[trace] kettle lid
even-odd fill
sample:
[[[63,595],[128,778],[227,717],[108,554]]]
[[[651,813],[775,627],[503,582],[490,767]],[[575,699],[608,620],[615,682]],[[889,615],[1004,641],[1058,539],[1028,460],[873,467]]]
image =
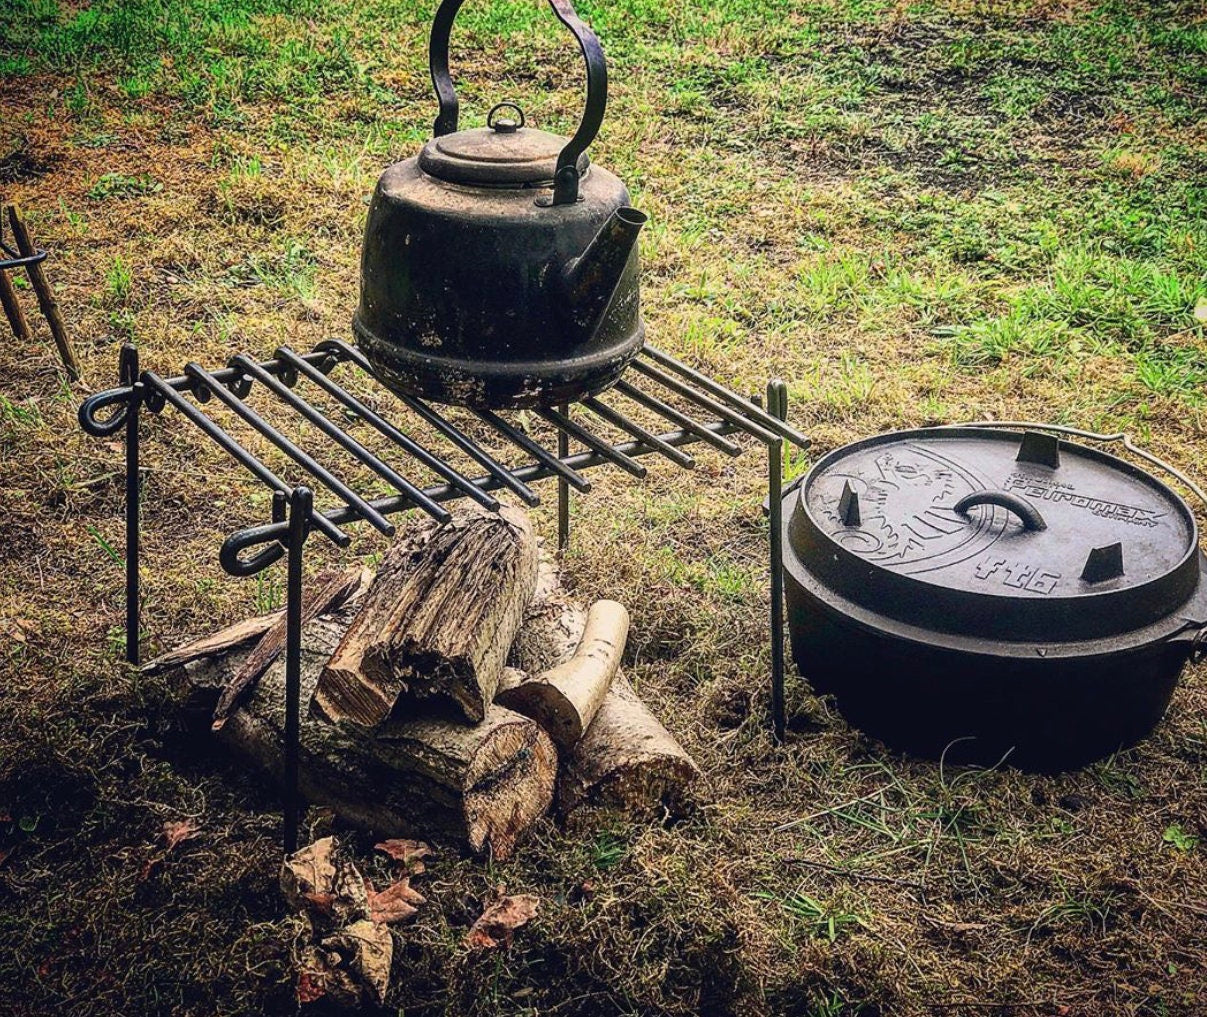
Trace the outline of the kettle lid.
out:
[[[524,113],[512,103],[500,103],[491,110],[485,128],[469,129],[433,138],[426,143],[419,156],[419,167],[430,175],[449,182],[490,187],[520,187],[552,184],[555,177],[558,156],[566,146],[568,140],[555,134],[524,126]],[[578,158],[578,170],[581,177],[590,162],[585,152]],[[519,119],[499,115],[503,109],[514,110]]]

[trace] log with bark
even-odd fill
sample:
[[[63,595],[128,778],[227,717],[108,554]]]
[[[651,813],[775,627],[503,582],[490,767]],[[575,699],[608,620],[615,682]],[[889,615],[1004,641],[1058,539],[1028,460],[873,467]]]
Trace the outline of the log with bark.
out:
[[[450,524],[419,527],[396,542],[386,556],[360,611],[320,675],[312,707],[328,719],[374,729],[396,713],[404,716],[451,706],[472,722],[481,722],[493,700],[506,656],[538,580],[536,540],[526,513],[507,507],[497,514],[461,510]]]
[[[537,724],[521,715],[492,704],[479,724],[434,719],[393,722],[376,737],[350,725],[333,724],[318,716],[303,716],[301,727],[300,792],[309,802],[330,807],[348,823],[386,837],[426,835],[439,831],[465,842],[476,852],[489,851],[497,858],[509,857],[518,839],[551,806],[556,770],[556,748]],[[284,694],[284,658],[278,657],[263,674],[243,706],[233,711],[218,734],[219,741],[258,770],[278,780],[283,770]],[[192,703],[208,699],[210,708],[252,651],[244,644],[229,654],[196,659],[171,671],[171,682]],[[348,628],[350,617],[339,614],[317,618],[304,625],[302,636],[301,692],[303,705],[313,696],[320,673]]]

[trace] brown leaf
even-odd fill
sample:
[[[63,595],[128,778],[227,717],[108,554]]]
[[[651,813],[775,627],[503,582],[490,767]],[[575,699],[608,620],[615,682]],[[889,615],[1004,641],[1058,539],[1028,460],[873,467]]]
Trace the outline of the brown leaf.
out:
[[[366,888],[371,921],[381,924],[386,924],[409,919],[417,913],[416,905],[425,903],[426,899],[409,885],[409,877],[405,877],[379,893],[374,891],[371,885],[366,884]]]
[[[323,978],[319,974],[305,970],[299,972],[296,992],[298,1003],[304,1005],[314,1002],[326,995],[326,990]]]
[[[312,904],[320,912],[326,915],[330,915],[333,911],[336,898],[333,893],[310,892],[306,892],[302,894],[304,899]]]
[[[473,925],[465,937],[465,942],[471,949],[488,949],[503,945],[510,945],[514,930],[525,924],[536,915],[540,899],[528,893],[503,897],[489,906]]]
[[[169,821],[164,823],[163,829],[166,845],[165,851],[169,852],[182,842],[195,836],[197,832],[197,828],[192,821],[187,819],[180,821]]]
[[[390,839],[375,844],[375,849],[382,851],[406,867],[409,875],[418,875],[425,871],[422,859],[431,856],[433,852],[425,842],[407,839]]]

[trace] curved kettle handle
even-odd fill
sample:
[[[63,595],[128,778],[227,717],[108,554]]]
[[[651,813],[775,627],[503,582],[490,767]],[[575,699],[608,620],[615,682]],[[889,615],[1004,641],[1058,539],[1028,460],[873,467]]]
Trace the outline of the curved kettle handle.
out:
[[[1002,507],[1014,513],[1021,521],[1026,530],[1034,531],[1046,529],[1046,523],[1038,511],[1028,502],[1014,495],[1001,491],[983,491],[970,494],[962,498],[953,506],[953,510],[965,516],[972,507],[985,504]]]
[[[555,172],[554,190],[551,205],[572,204],[578,197],[579,174],[577,167],[578,159],[595,138],[602,123],[607,101],[607,72],[602,47],[596,35],[578,16],[569,0],[547,0],[554,12],[576,37],[585,59],[587,70],[587,94],[584,112],[578,129],[559,154]],[[434,126],[434,135],[438,137],[458,130],[459,104],[449,69],[449,42],[452,26],[464,0],[443,0],[434,18],[429,43],[429,63],[432,80],[439,103],[439,113]]]

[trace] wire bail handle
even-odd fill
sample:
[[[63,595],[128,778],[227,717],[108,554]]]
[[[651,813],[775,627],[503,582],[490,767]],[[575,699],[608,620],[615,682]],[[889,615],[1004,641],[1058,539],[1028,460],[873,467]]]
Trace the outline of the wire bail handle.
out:
[[[607,101],[607,71],[602,47],[596,35],[578,16],[569,0],[548,0],[556,16],[574,34],[584,57],[587,73],[587,93],[584,111],[578,128],[559,154],[555,171],[552,205],[572,204],[578,200],[579,177],[578,160],[595,138],[602,123]],[[439,114],[434,125],[434,135],[438,137],[455,132],[459,121],[459,103],[449,69],[449,43],[452,26],[464,0],[443,0],[434,18],[429,43],[429,63],[432,81],[439,104]]]

